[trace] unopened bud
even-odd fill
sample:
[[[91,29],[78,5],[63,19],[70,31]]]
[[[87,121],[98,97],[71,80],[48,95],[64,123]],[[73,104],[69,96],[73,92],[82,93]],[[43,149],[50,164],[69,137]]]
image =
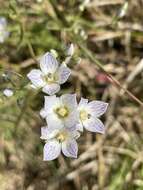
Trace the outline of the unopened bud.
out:
[[[119,18],[122,18],[126,15],[128,7],[128,2],[125,2],[121,9],[119,14]]]
[[[58,54],[56,50],[52,49],[50,51],[55,58],[59,57],[58,56]]]
[[[72,42],[67,50],[67,55],[69,56],[73,56],[74,52],[74,44],[73,46]]]

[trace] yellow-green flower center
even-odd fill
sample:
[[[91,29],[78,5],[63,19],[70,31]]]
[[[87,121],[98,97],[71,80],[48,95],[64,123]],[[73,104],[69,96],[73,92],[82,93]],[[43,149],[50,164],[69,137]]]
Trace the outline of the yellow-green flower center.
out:
[[[64,118],[68,116],[68,109],[65,107],[61,107],[57,108],[55,112],[56,112],[56,113],[59,117]]]
[[[56,81],[56,79],[55,74],[51,73],[48,73],[48,74],[44,76],[45,81],[48,83],[52,83]]]
[[[56,136],[56,139],[60,142],[64,142],[68,136],[69,135],[65,132],[67,131],[63,131],[59,132]]]
[[[85,121],[85,120],[90,118],[91,116],[87,111],[83,110],[81,110],[80,113],[80,119],[81,121]]]

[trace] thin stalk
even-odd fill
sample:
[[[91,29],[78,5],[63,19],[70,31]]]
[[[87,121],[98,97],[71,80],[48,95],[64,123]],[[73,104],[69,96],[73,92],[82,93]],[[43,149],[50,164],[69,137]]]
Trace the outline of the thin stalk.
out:
[[[81,49],[82,49],[86,56],[100,68],[102,72],[104,72],[109,78],[112,83],[121,89],[124,90],[125,93],[133,100],[141,106],[143,107],[143,102],[139,99],[131,92],[122,86],[122,85],[118,80],[105,70],[100,61],[96,59],[96,57],[91,54],[91,53],[82,43],[76,42]]]

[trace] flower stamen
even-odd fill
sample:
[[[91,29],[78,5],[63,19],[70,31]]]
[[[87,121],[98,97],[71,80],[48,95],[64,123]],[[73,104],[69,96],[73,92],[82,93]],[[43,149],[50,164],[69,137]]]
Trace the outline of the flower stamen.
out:
[[[84,110],[83,110],[81,111],[80,112],[80,117],[81,121],[85,121],[86,119],[90,119],[91,115]]]
[[[44,79],[47,83],[51,83],[55,82],[55,75],[52,73],[48,73],[45,77],[44,75]]]
[[[56,113],[59,117],[64,118],[68,116],[68,109],[65,107],[60,107],[55,110]]]
[[[64,142],[65,141],[67,137],[67,133],[64,131],[59,132],[56,136],[56,139],[60,142]]]

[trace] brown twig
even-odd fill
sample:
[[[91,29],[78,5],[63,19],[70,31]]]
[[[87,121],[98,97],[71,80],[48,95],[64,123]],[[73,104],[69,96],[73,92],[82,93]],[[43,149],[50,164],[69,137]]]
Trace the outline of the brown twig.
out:
[[[79,46],[90,60],[96,64],[101,70],[103,72],[108,76],[110,80],[113,84],[121,89],[125,92],[126,92],[127,95],[133,100],[141,106],[143,107],[143,102],[137,98],[134,94],[125,88],[123,86],[118,80],[105,70],[101,63],[99,63],[101,62],[97,60],[85,46],[81,43],[77,42]]]

